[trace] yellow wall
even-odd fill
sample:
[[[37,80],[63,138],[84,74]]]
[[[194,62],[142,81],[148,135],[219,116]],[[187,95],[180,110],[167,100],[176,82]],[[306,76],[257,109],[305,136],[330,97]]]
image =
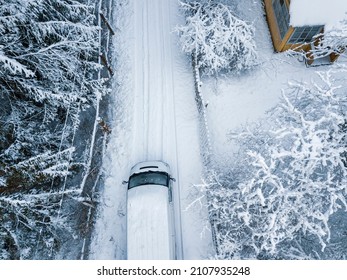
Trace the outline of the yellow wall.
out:
[[[309,47],[307,45],[293,44],[289,44],[288,41],[295,29],[291,26],[289,26],[289,28],[286,34],[282,40],[281,38],[279,28],[278,28],[276,16],[275,16],[272,4],[272,0],[264,0],[267,18],[268,23],[273,43],[274,47],[276,51],[281,52],[291,49],[302,50],[309,50]],[[290,4],[290,0],[285,0],[288,8]]]
[[[281,39],[279,28],[278,28],[276,16],[275,16],[272,4],[272,0],[264,0],[265,7],[267,19],[272,39],[275,50],[279,52],[286,50],[288,47],[286,44],[291,35],[294,30],[292,27],[289,27],[288,31],[284,37],[285,38]],[[289,1],[285,0],[288,6],[289,6]]]

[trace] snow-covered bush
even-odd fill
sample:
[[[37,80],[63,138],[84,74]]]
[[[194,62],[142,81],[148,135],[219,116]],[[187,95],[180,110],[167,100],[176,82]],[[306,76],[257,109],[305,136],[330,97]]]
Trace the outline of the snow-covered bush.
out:
[[[328,219],[339,210],[347,210],[347,173],[346,156],[347,140],[346,121],[347,104],[346,89],[333,77],[343,70],[332,70],[325,72],[318,72],[316,81],[311,83],[295,82],[290,83],[290,88],[284,91],[280,103],[270,111],[267,121],[253,126],[249,126],[231,135],[241,149],[235,156],[235,164],[228,172],[221,175],[212,174],[205,186],[209,195],[210,213],[216,233],[219,257],[224,258],[294,258],[309,257],[310,253],[304,250],[300,238],[315,240],[321,252],[329,243],[331,234]]]
[[[255,42],[253,37],[254,29],[251,25],[233,15],[229,7],[223,4],[210,1],[204,1],[200,2],[194,1],[180,2],[186,16],[186,24],[176,29],[180,36],[181,45],[184,52],[196,57],[198,66],[205,74],[212,74],[222,70],[227,71],[238,71],[251,68],[257,64],[257,55]]]

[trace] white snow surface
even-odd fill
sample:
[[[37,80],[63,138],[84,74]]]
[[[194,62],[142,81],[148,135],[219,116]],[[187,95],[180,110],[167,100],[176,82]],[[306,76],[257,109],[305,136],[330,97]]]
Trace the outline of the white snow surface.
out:
[[[321,25],[325,25],[329,28],[338,25],[341,20],[347,18],[347,0],[291,0],[290,9],[290,24],[293,26]]]
[[[127,227],[128,233],[128,241],[127,251],[128,259],[157,260],[168,260],[173,258],[171,248],[171,241],[170,222],[169,218],[170,214],[170,208],[168,200],[168,187],[160,185],[148,185],[131,188],[128,192],[128,205],[127,209],[128,221]]]
[[[126,186],[120,183],[128,179],[130,168],[138,162],[149,160],[161,160],[170,164],[172,175],[177,181],[173,184],[173,197],[174,201],[176,241],[181,249],[178,257],[184,259],[207,259],[213,252],[211,234],[206,228],[208,224],[207,210],[204,206],[188,207],[196,198],[192,185],[201,182],[202,166],[199,147],[198,116],[194,96],[194,83],[190,61],[180,50],[177,36],[173,31],[175,26],[184,24],[184,18],[180,15],[178,1],[166,0],[114,0],[115,9],[113,23],[118,31],[114,38],[116,64],[114,77],[114,103],[112,130],[103,167],[105,176],[104,189],[101,195],[102,202],[97,219],[89,259],[126,259]]]

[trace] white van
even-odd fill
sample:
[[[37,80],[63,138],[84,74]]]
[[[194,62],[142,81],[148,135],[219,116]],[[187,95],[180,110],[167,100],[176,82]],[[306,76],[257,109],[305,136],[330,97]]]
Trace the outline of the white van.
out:
[[[155,260],[176,259],[175,244],[175,236],[173,206],[172,195],[172,183],[173,179],[170,175],[170,169],[169,165],[161,161],[147,161],[136,164],[131,170],[129,180],[127,183],[128,187],[127,198],[127,259],[138,260]]]

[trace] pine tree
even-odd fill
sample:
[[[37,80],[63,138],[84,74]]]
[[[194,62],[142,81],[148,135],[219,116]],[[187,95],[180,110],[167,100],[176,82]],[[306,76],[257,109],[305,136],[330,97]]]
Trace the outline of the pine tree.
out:
[[[62,215],[57,215],[61,206],[59,202],[64,193],[73,198],[79,195],[76,189],[65,189],[62,193],[58,188],[66,176],[71,173],[71,167],[74,163],[74,148],[72,144],[73,133],[77,129],[81,110],[95,105],[96,99],[106,90],[96,74],[101,66],[97,63],[98,51],[98,28],[95,24],[93,1],[77,0],[0,0],[0,102],[1,106],[0,119],[0,210],[1,223],[0,228],[0,239],[5,240],[2,245],[9,249],[1,253],[0,258],[31,258],[38,234],[48,250],[57,245],[57,233],[64,225]]]

